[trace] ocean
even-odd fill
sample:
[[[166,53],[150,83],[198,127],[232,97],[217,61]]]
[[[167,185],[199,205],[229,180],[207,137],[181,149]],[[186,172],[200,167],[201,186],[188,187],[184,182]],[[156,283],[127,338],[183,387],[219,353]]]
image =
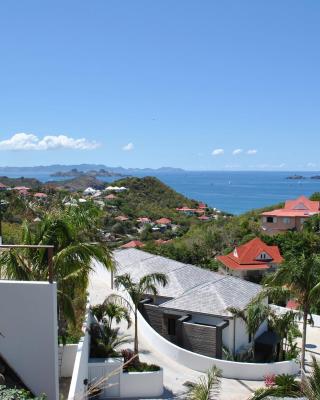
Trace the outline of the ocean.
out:
[[[315,175],[319,175],[319,172],[244,172],[210,171],[188,171],[176,173],[167,173],[153,174],[158,178],[177,191],[191,198],[207,203],[208,205],[233,214],[240,214],[249,210],[274,204],[303,195],[308,196],[317,191],[320,191],[320,180],[308,179],[308,177]],[[50,180],[57,179],[43,174],[38,174],[33,172],[32,176],[25,174],[25,177],[33,177],[38,179],[43,182]],[[285,178],[294,174],[301,175],[307,178],[300,180],[290,180]],[[18,177],[17,175],[11,174],[7,175],[11,177]],[[105,178],[106,181],[113,181],[109,178]]]

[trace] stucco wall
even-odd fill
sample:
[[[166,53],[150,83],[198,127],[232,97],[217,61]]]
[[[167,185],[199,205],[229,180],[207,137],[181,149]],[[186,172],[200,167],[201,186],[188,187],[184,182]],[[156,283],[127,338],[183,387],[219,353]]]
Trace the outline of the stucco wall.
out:
[[[34,394],[39,395],[44,392],[50,400],[57,400],[59,395],[58,380],[58,352],[56,284],[50,284],[46,282],[34,282],[6,281],[0,280],[0,330],[4,337],[0,336],[0,351],[3,356]]]
[[[132,397],[137,398],[142,398],[144,397],[149,398],[160,397],[163,393],[163,370],[153,372],[133,373],[122,373],[120,376],[120,394],[121,398],[128,398]]]
[[[58,356],[59,360],[59,377],[71,377],[73,373],[73,371],[75,360],[77,353],[78,344],[68,344],[64,346],[60,345],[59,348]]]

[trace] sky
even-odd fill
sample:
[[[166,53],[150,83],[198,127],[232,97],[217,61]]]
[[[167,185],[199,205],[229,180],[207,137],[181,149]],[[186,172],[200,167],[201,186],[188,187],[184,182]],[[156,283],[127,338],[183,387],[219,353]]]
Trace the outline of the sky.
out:
[[[100,163],[110,166],[137,167],[178,167],[193,170],[320,170],[320,23],[320,2],[316,0],[236,0],[230,1],[200,0],[103,0],[85,1],[1,0],[0,5],[0,166],[25,166],[54,164]]]

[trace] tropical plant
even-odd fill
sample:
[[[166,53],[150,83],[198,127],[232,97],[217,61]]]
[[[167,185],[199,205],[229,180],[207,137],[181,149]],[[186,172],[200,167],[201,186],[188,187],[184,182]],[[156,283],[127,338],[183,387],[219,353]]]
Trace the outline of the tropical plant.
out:
[[[42,395],[38,397],[34,397],[28,390],[15,388],[7,388],[6,386],[0,385],[0,398],[3,400],[45,400],[48,398],[44,395]]]
[[[301,397],[302,394],[299,382],[295,380],[293,376],[285,374],[281,374],[283,375],[278,375],[274,377],[266,387],[257,389],[254,394],[251,398],[251,400],[257,400],[268,399],[272,396],[277,398],[288,397],[294,398]]]
[[[312,369],[311,373],[304,377],[302,380],[301,384],[302,390],[305,396],[310,400],[319,400],[320,398],[320,364],[313,355],[312,360],[312,366],[311,364]]]
[[[269,317],[269,327],[275,332],[276,332],[280,339],[279,360],[281,361],[285,359],[288,359],[288,355],[292,356],[296,354],[295,350],[297,345],[294,341],[297,337],[301,337],[301,334],[298,325],[296,321],[296,315],[293,311],[289,311],[285,313],[278,313],[273,310],[270,310]]]
[[[302,255],[303,256],[289,258],[272,274],[267,277],[264,284],[264,289],[259,296],[267,296],[276,300],[280,295],[283,299],[284,295],[290,296],[296,300],[302,312],[303,324],[302,335],[301,358],[301,366],[304,371],[305,367],[305,353],[306,337],[308,317],[311,311],[312,306],[319,303],[320,283],[320,257],[315,255],[308,256]]]
[[[59,319],[62,320],[66,319],[74,324],[76,321],[73,299],[79,295],[85,293],[88,283],[89,273],[92,269],[92,261],[100,262],[104,267],[112,271],[114,267],[109,250],[103,244],[80,242],[78,234],[81,225],[83,233],[85,226],[85,219],[72,222],[72,220],[63,213],[49,215],[38,224],[36,228],[32,227],[31,224],[24,223],[23,227],[22,244],[29,245],[54,245],[53,264],[53,271],[54,279],[57,283],[58,291],[58,303]],[[29,280],[39,281],[48,280],[49,276],[47,254],[45,249],[28,249],[13,249],[1,253],[0,258],[0,266],[8,278],[13,279],[31,281]]]
[[[229,307],[228,310],[235,316],[233,317],[239,318],[243,320],[246,326],[247,334],[248,332],[249,337],[253,339],[253,344],[252,349],[253,353],[253,357],[255,356],[254,351],[254,337],[256,333],[261,325],[267,318],[270,312],[270,309],[268,305],[266,305],[260,300],[253,300],[247,305],[245,309],[241,309],[234,307]]]
[[[92,323],[89,331],[91,339],[90,348],[90,353],[91,357],[103,358],[119,356],[118,349],[123,345],[129,342],[129,335],[119,335],[119,328],[110,328],[109,324],[101,323]]]
[[[134,351],[137,355],[139,350],[138,343],[138,307],[144,296],[144,295],[149,294],[156,296],[158,293],[157,285],[166,286],[168,282],[168,279],[166,275],[162,273],[153,273],[144,276],[140,278],[139,282],[134,282],[130,275],[126,274],[120,275],[115,277],[115,286],[117,289],[122,288],[130,295],[133,305],[122,296],[117,294],[113,294],[109,296],[106,300],[106,302],[118,303],[123,304],[129,309],[133,312],[134,316],[135,325],[134,342]]]
[[[97,318],[98,322],[102,322],[111,328],[114,321],[118,324],[123,320],[127,320],[127,327],[129,328],[131,325],[131,321],[130,314],[127,308],[119,304],[113,303],[107,301],[103,303],[98,305],[96,305],[91,307],[92,313]]]
[[[201,376],[196,382],[188,382],[184,385],[188,388],[186,396],[187,400],[215,400],[219,398],[220,388],[220,380],[221,372],[215,365],[206,372],[205,376]]]

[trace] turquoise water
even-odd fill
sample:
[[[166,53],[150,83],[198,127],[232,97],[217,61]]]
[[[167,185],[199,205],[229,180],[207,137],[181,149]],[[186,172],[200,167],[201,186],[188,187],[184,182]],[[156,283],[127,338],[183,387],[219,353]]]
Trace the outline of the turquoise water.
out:
[[[302,194],[308,196],[317,191],[320,191],[320,180],[305,179],[300,181],[285,179],[291,175],[296,174],[309,177],[320,173],[314,172],[228,172],[223,171],[189,172],[161,174],[156,176],[177,191],[191,198],[203,201],[213,207],[235,214],[239,214],[254,208],[258,208],[284,201],[287,199],[294,198]],[[41,175],[33,174],[33,177],[43,181],[55,179],[46,175]],[[106,181],[112,181],[108,177]]]

